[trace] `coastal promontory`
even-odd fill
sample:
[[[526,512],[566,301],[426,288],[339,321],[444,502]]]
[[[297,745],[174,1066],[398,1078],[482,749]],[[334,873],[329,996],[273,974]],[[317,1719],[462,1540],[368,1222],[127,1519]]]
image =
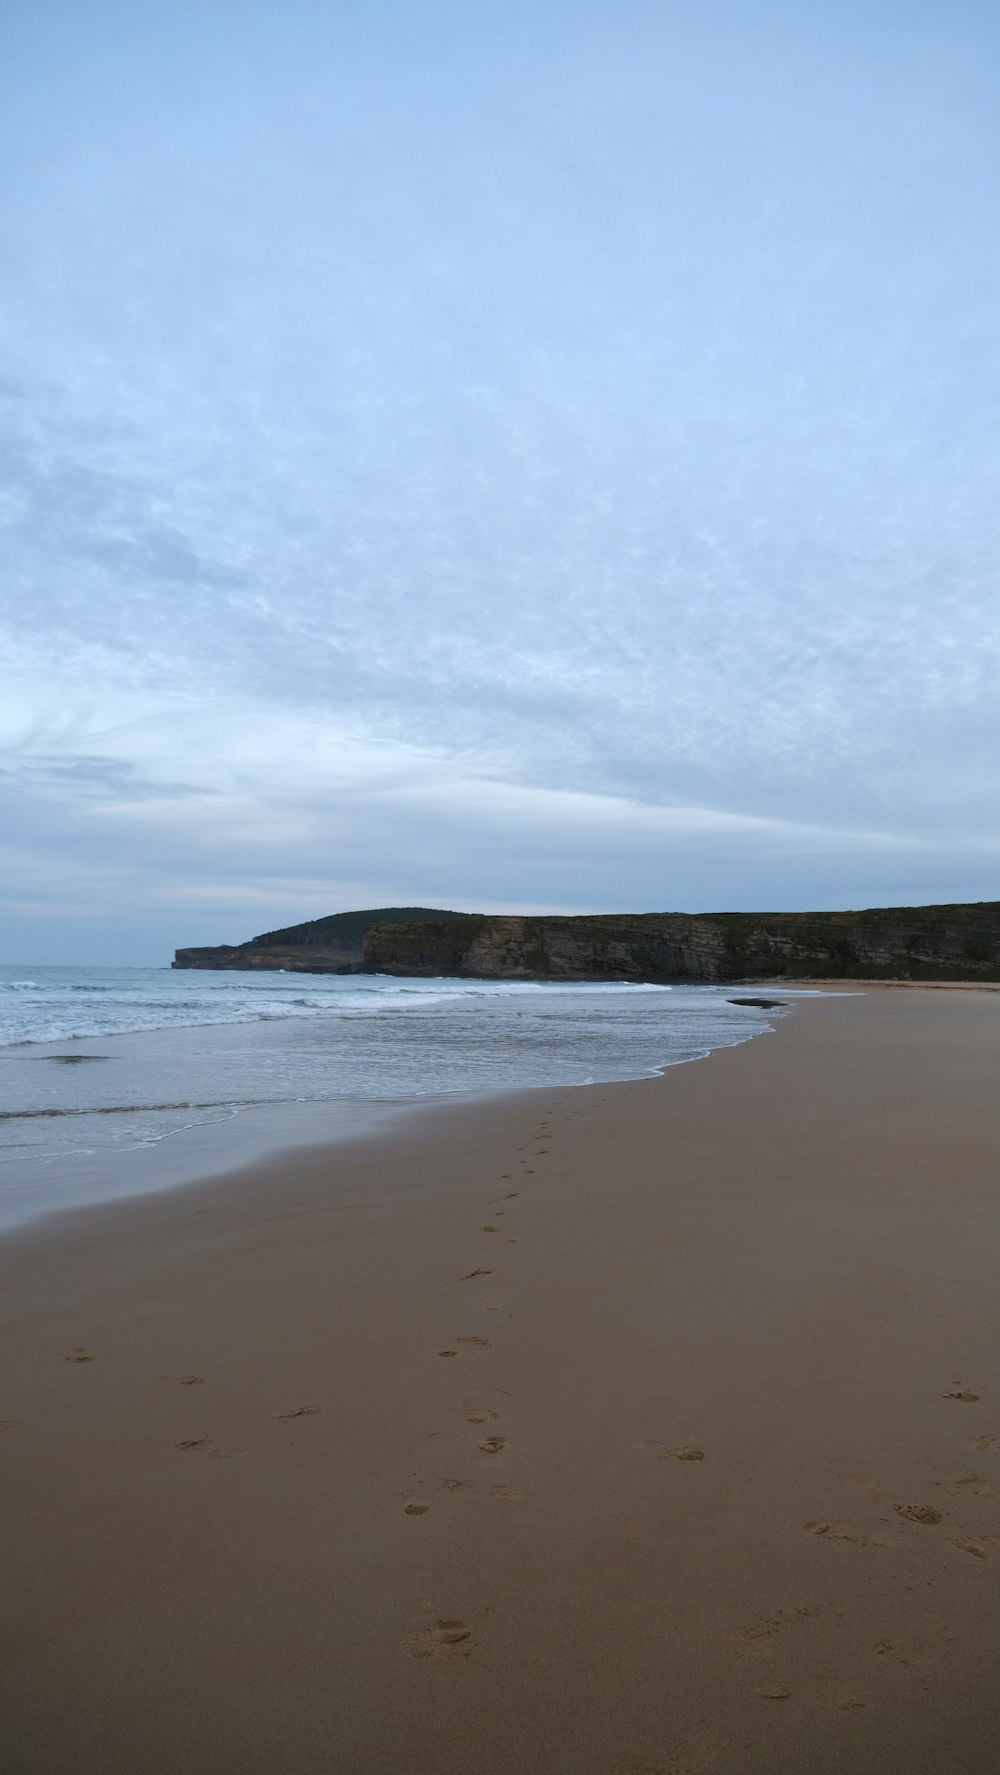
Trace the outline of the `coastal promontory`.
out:
[[[383,908],[341,913],[263,934],[242,944],[177,949],[174,968],[352,973],[536,980],[605,980],[717,983],[782,978],[828,978],[983,983],[1000,982],[1000,902],[977,903],[827,912],[646,913],[563,916],[520,916],[459,913],[429,908]]]

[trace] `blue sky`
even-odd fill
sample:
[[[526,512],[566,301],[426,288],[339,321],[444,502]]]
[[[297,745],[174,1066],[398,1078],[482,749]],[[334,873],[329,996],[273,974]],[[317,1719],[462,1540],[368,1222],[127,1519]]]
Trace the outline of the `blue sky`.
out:
[[[0,960],[163,961],[176,944],[227,939],[343,907],[416,902],[493,910],[820,907],[999,897],[1000,581],[1000,12],[975,4],[507,4],[57,4],[6,7],[0,22],[0,649]]]

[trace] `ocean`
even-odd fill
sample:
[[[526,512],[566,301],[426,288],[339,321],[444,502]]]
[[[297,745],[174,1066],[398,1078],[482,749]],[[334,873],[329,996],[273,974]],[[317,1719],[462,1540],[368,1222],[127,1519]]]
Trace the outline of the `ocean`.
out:
[[[567,984],[266,973],[216,973],[137,968],[33,968],[0,966],[0,1227],[20,1224],[50,1211],[137,1193],[234,1167],[270,1149],[352,1134],[423,1102],[524,1088],[637,1078],[750,1039],[770,1028],[781,1012],[731,1004],[737,988],[627,984]]]

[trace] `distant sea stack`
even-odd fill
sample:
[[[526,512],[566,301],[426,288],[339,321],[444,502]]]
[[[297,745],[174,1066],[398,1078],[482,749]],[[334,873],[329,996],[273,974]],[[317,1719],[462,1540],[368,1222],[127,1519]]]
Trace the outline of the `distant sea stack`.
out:
[[[1000,901],[971,904],[810,913],[660,913],[530,917],[463,914],[429,908],[385,908],[337,914],[256,937],[245,944],[176,950],[174,968],[242,969],[535,980],[742,983],[779,978],[834,978],[986,983],[1000,981]]]

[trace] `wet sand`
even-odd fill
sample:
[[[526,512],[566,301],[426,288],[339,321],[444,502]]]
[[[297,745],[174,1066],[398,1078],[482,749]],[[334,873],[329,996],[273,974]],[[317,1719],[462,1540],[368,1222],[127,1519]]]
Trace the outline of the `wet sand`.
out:
[[[62,1218],[2,1240],[0,1760],[6,1775],[312,1775],[693,1775],[697,1772],[983,1775],[1000,1766],[1000,1361],[1000,1001],[992,994],[905,991],[799,1003],[774,1034],[650,1081],[533,1093],[432,1112],[363,1142],[298,1153],[241,1175]]]

